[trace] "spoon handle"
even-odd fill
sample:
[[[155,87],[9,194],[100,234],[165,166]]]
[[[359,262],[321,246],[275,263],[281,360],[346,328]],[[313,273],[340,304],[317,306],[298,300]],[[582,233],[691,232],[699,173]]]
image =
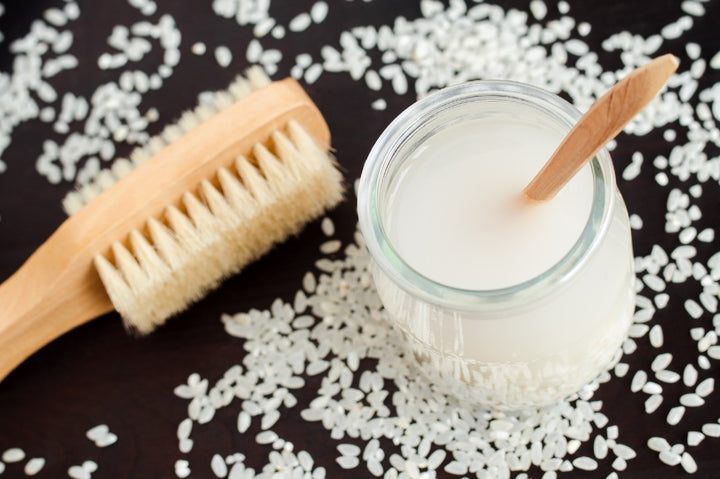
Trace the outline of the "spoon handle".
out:
[[[553,198],[558,192],[580,169],[588,161],[608,142],[618,135],[625,125],[654,98],[677,68],[679,63],[673,54],[665,54],[634,70],[605,93],[580,119],[567,135],[551,157],[523,191],[525,196],[533,201],[542,202]]]

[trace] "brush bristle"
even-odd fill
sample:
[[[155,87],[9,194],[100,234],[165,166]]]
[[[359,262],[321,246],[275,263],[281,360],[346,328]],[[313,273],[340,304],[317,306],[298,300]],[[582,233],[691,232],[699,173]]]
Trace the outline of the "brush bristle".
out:
[[[217,172],[215,182],[203,181],[197,192],[187,193],[182,198],[182,211],[172,206],[166,208],[162,222],[151,218],[146,224],[147,236],[138,231],[131,231],[126,246],[116,242],[112,247],[112,258],[95,256],[96,267],[111,299],[129,329],[145,335],[217,286],[223,279],[237,272],[332,207],[342,199],[342,178],[329,154],[317,146],[314,140],[295,121],[287,124],[287,133],[275,132],[272,138],[272,149],[257,143],[252,154],[252,161],[242,156],[236,159],[233,171],[222,168]]]
[[[102,170],[96,175],[94,180],[67,194],[62,202],[63,209],[69,215],[73,215],[97,196],[129,173],[130,169],[137,167],[188,131],[235,102],[249,95],[254,91],[271,83],[270,79],[261,67],[256,66],[250,68],[245,72],[245,76],[238,76],[227,90],[216,92],[211,103],[197,106],[193,111],[185,112],[175,124],[168,125],[160,134],[149,139],[145,145],[134,149],[130,154],[130,160],[123,158],[117,159],[109,168]],[[115,166],[119,161],[120,167]]]

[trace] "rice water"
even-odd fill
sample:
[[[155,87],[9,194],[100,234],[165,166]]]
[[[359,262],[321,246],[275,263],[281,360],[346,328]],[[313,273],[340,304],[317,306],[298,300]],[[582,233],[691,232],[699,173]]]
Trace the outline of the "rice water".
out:
[[[393,323],[432,382],[463,399],[506,410],[545,405],[575,392],[617,359],[634,311],[633,258],[628,216],[616,186],[610,157],[605,150],[581,170],[552,201],[531,205],[520,198],[523,189],[551,155],[580,113],[558,97],[530,86],[505,82],[477,82],[450,88],[422,100],[401,114],[385,131],[371,152],[360,182],[358,206],[361,228],[374,261],[373,272],[378,292]]]

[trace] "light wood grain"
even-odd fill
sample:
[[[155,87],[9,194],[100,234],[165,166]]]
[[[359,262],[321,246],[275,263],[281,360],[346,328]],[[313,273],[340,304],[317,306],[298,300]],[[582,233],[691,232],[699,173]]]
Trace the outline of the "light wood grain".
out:
[[[182,193],[196,190],[202,180],[211,179],[221,166],[231,170],[233,162],[240,154],[250,158],[253,145],[268,140],[273,131],[283,129],[289,120],[295,120],[327,150],[330,143],[329,130],[321,114],[296,81],[288,78],[261,88],[217,114],[161,151],[65,221],[41,247],[37,249],[19,270],[0,286],[0,380],[30,355],[52,340],[73,328],[112,310],[113,306],[93,266],[95,254],[106,254],[114,241],[124,241],[131,229],[141,230],[150,216],[159,219],[167,205],[179,206]]]
[[[622,131],[623,127],[655,97],[678,67],[678,61],[672,54],[666,54],[655,59],[645,65],[634,70],[605,93],[581,118],[564,139],[552,156],[524,190],[524,196],[533,201],[542,202],[553,198],[572,177],[605,145]]]

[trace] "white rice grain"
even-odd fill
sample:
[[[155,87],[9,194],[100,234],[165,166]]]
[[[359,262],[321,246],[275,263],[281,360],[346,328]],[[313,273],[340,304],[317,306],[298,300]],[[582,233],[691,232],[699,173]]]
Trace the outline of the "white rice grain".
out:
[[[227,465],[223,457],[218,454],[214,454],[211,460],[211,468],[215,476],[219,478],[223,478],[227,476],[228,472]]]
[[[593,451],[595,458],[599,459],[603,459],[607,456],[608,452],[608,447],[607,442],[603,436],[597,435],[594,440],[593,445]]]
[[[322,254],[332,254],[336,253],[341,249],[342,243],[340,240],[330,240],[325,242],[320,245],[319,250]]]
[[[700,17],[705,15],[705,8],[700,2],[691,0],[684,0],[681,4],[682,11],[690,15]]]
[[[67,18],[64,12],[57,8],[50,8],[44,12],[43,16],[47,22],[55,26],[59,27],[64,26],[67,22]]]
[[[309,294],[313,294],[317,285],[315,277],[311,272],[307,272],[303,277],[302,284],[304,290]]]
[[[647,381],[642,388],[642,391],[646,394],[651,395],[658,394],[662,394],[663,389],[662,386],[657,383],[651,381]]]
[[[616,456],[621,458],[627,461],[635,458],[637,454],[634,449],[626,445],[622,444],[618,444],[612,449]]]
[[[276,25],[275,19],[267,17],[261,20],[253,26],[253,35],[258,38],[264,37],[271,32]]]
[[[657,379],[665,383],[672,384],[678,382],[681,378],[679,374],[673,371],[667,370],[661,370],[657,371],[655,375]]]
[[[262,431],[256,435],[255,439],[258,444],[271,444],[279,438],[276,432],[270,431]]]
[[[393,77],[391,82],[394,90],[397,95],[404,95],[408,90],[408,84],[407,79],[405,75],[402,71],[398,71]]]
[[[444,468],[445,472],[451,474],[458,475],[458,476],[467,474],[468,470],[468,465],[465,464],[456,460],[454,460],[447,464]]]
[[[660,452],[658,456],[661,461],[662,462],[668,465],[673,466],[680,464],[681,456],[675,453],[668,451]]]
[[[666,422],[670,425],[677,425],[682,418],[685,412],[685,406],[676,406],[671,409],[668,414],[666,418]]]
[[[698,372],[695,367],[691,364],[687,364],[683,372],[683,382],[686,386],[691,387],[695,385],[698,377]]]
[[[692,242],[695,238],[697,233],[696,229],[691,226],[686,228],[681,231],[678,237],[679,241],[683,244],[688,244]]]
[[[713,392],[714,388],[714,382],[715,382],[714,378],[710,377],[700,382],[696,388],[695,393],[702,397],[707,397]]]
[[[21,461],[26,457],[25,453],[22,448],[14,447],[8,449],[4,451],[1,457],[3,462],[8,463],[13,463]]]
[[[638,370],[633,377],[630,388],[632,392],[639,392],[645,385],[647,381],[647,373],[642,370]]]
[[[547,7],[545,3],[541,0],[532,0],[530,3],[530,10],[533,16],[537,20],[543,20],[547,14]]]
[[[290,31],[298,33],[304,31],[311,25],[312,21],[310,14],[306,12],[303,12],[292,18],[288,25]]]
[[[189,467],[189,461],[180,459],[175,462],[175,473],[178,478],[185,478],[190,475],[191,471]],[[87,479],[91,479],[89,475],[86,475]],[[79,478],[72,476],[75,479],[79,479]]]
[[[277,25],[271,30],[271,34],[273,38],[277,39],[281,39],[285,37],[286,31],[285,33],[285,28],[281,25]]]
[[[686,407],[697,407],[702,406],[705,402],[702,397],[695,393],[690,393],[684,394],[680,397],[680,404]]]
[[[591,471],[596,470],[598,465],[596,461],[589,457],[585,456],[581,456],[576,458],[572,461],[573,466],[579,469],[587,471]]]
[[[24,468],[24,473],[28,476],[32,476],[38,474],[44,467],[46,463],[45,459],[40,457],[36,457],[29,460],[26,464]]]
[[[715,438],[720,437],[720,424],[716,423],[705,423],[701,428],[702,433],[706,436]]]
[[[631,181],[635,179],[640,175],[641,171],[641,163],[632,162],[627,165],[627,167],[623,170],[622,177],[625,181]]]
[[[689,431],[687,435],[687,445],[693,447],[698,445],[704,440],[705,436],[703,433],[696,431]]]
[[[664,345],[664,340],[662,327],[658,323],[650,329],[649,334],[649,340],[651,345],[656,348],[660,348]]]
[[[365,80],[366,84],[371,90],[375,91],[379,91],[382,87],[382,80],[378,73],[374,70],[371,69],[366,71],[365,76]]]
[[[309,84],[315,83],[319,78],[323,72],[323,68],[321,64],[315,63],[308,68],[305,72],[304,77],[305,82]]]
[[[205,54],[207,49],[205,43],[201,42],[195,42],[191,47],[191,52],[196,55],[200,56]]]
[[[191,452],[194,446],[194,441],[188,438],[184,438],[179,440],[178,447],[179,451],[184,454]]]
[[[91,474],[97,471],[98,467],[98,465],[95,461],[91,460],[87,460],[83,462],[82,467],[83,469]]]
[[[318,1],[313,4],[310,10],[310,16],[313,22],[317,24],[322,23],[326,19],[329,9],[328,4],[324,1]]]
[[[627,467],[627,462],[623,459],[619,457],[618,457],[612,462],[611,467],[617,471],[624,471]]]
[[[672,361],[673,357],[671,353],[662,353],[657,355],[651,364],[651,369],[656,372],[665,369],[669,366]]]
[[[708,370],[712,367],[711,366],[710,362],[707,356],[701,355],[697,358],[698,365],[704,370]],[[714,346],[710,349],[716,348],[718,347]],[[718,353],[720,353],[720,348],[718,348]]]
[[[357,445],[348,443],[343,443],[336,446],[339,453],[344,456],[360,456],[361,450]]]
[[[681,457],[680,464],[687,473],[692,474],[697,472],[698,468],[696,462],[692,456],[688,452],[684,452]]]
[[[193,423],[191,419],[187,418],[178,424],[177,435],[178,439],[184,439],[189,437],[191,433]]]
[[[645,403],[645,410],[647,414],[651,414],[655,412],[662,403],[663,401],[663,396],[659,394],[654,394],[649,396]]]
[[[216,62],[217,61],[218,65],[224,68],[228,67],[232,61],[232,53],[228,47],[224,45],[219,45],[214,52]]]
[[[326,237],[332,237],[335,233],[335,227],[334,223],[331,218],[327,217],[324,217],[321,222],[321,230]]]
[[[667,440],[661,437],[653,436],[647,442],[648,448],[656,452],[670,451],[671,447]]]
[[[655,296],[654,301],[657,308],[662,309],[666,307],[668,303],[670,298],[668,294],[666,293],[662,293]]]
[[[701,327],[694,327],[696,328],[691,328],[690,333],[691,338],[696,341],[700,341],[705,335],[705,329]]]
[[[385,100],[381,98],[374,101],[371,105],[371,107],[375,110],[381,111],[386,109],[387,108],[387,104]]]
[[[381,477],[385,472],[380,461],[375,458],[370,458],[366,463],[368,470],[373,476],[377,477]]]
[[[718,296],[704,291],[701,293],[699,298],[702,305],[707,311],[713,314],[717,312],[718,308]],[[702,270],[695,278],[699,280],[706,276]],[[700,266],[700,270],[703,266],[696,262],[696,265]]]
[[[261,56],[263,51],[263,49],[260,43],[257,39],[252,39],[248,44],[246,52],[246,59],[251,63],[255,63],[259,62]]]
[[[341,468],[346,469],[352,469],[356,468],[359,464],[359,458],[355,456],[340,456],[335,460]]]
[[[323,360],[317,360],[308,364],[307,369],[306,367],[306,372],[309,376],[313,376],[321,373],[328,369],[330,362]]]
[[[249,428],[251,424],[251,417],[246,411],[242,411],[238,414],[237,423],[237,428],[240,433],[245,433]]]
[[[709,63],[709,66],[714,69],[719,70],[720,70],[720,51],[718,51],[718,52],[714,54]]]
[[[69,477],[73,479],[91,479],[91,473],[85,470],[82,466],[75,465],[68,468],[67,472]],[[183,478],[189,476],[189,468],[183,476],[184,470],[180,472],[176,462],[176,466],[175,468],[177,477]]]
[[[690,316],[695,319],[699,319],[703,314],[703,310],[701,306],[695,301],[691,299],[687,299],[684,303],[685,309]]]
[[[69,20],[75,20],[79,17],[80,11],[79,7],[78,7],[77,3],[73,2],[67,2],[64,7],[64,12],[66,16]]]
[[[662,292],[665,288],[665,283],[659,276],[648,274],[643,276],[642,280],[648,287],[654,291],[658,292]]]

